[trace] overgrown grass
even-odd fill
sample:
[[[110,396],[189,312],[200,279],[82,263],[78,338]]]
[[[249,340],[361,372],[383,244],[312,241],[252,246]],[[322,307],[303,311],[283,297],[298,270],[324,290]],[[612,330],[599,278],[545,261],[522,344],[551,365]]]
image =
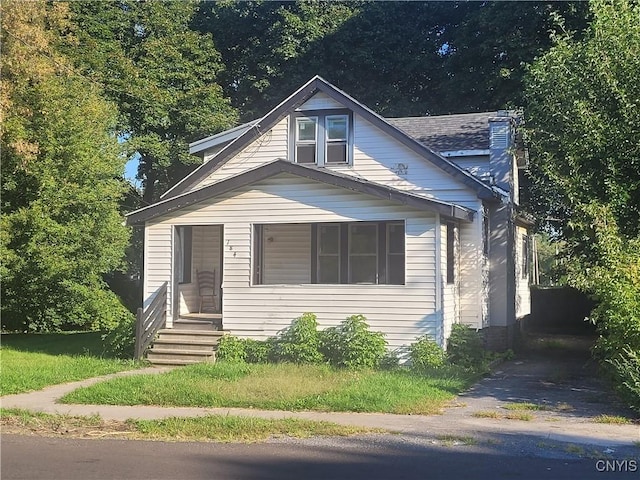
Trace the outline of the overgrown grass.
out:
[[[597,423],[608,424],[628,425],[633,423],[631,420],[625,417],[614,415],[609,415],[603,414],[597,416],[593,418],[593,422]]]
[[[458,393],[470,385],[473,378],[459,370],[447,369],[427,376],[403,370],[394,371],[352,370],[337,369],[324,365],[266,364],[248,364],[219,362],[215,364],[198,364],[158,375],[148,375],[114,379],[71,392],[60,400],[65,403],[215,407],[248,407],[281,410],[349,411],[360,412],[385,412],[405,414],[429,414],[437,412]]]
[[[518,402],[514,403],[509,403],[504,405],[503,408],[514,411],[530,410],[531,411],[546,411],[551,410],[551,407],[544,405],[525,402]]]
[[[0,374],[0,395],[12,394],[41,389],[50,385],[79,380],[134,368],[138,366],[135,362],[101,358],[102,346],[99,333],[76,333],[74,334],[21,334],[1,335],[2,346],[0,353],[2,368]]]
[[[531,421],[535,418],[532,414],[525,412],[513,412],[508,414],[507,414],[503,417],[510,420]]]
[[[495,411],[477,411],[472,414],[473,417],[480,418],[486,418],[499,419],[503,417],[497,412]]]
[[[478,444],[478,440],[476,438],[469,436],[465,436],[453,435],[450,434],[446,435],[442,435],[437,437],[445,446],[449,446],[466,445],[464,446],[474,445]]]
[[[315,436],[345,436],[369,433],[386,433],[382,430],[361,427],[343,426],[329,422],[322,422],[299,419],[276,419],[270,420],[247,417],[214,415],[195,418],[178,418],[174,417],[161,420],[106,421],[98,416],[75,416],[35,413],[17,409],[3,409],[0,413],[0,421],[4,432],[24,433],[28,432],[46,436],[64,435],[68,437],[97,438],[103,437],[171,441],[196,441],[241,442],[247,443],[263,441],[273,437],[284,436],[300,438]]]

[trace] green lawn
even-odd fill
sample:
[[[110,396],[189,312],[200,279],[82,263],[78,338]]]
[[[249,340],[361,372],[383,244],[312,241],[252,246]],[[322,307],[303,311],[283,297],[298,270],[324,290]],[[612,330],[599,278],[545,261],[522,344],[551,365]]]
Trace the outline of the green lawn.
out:
[[[102,358],[102,344],[99,333],[90,333],[40,334],[3,334],[1,338],[0,359],[1,364],[0,377],[0,394],[5,395],[41,389],[50,385],[73,381],[135,368],[139,365],[131,361]]]
[[[114,379],[72,392],[61,399],[63,403],[216,407],[243,407],[267,409],[372,412],[385,412],[405,414],[429,414],[437,412],[458,393],[470,385],[473,378],[452,369],[427,376],[404,371],[360,371],[338,370],[322,365],[294,365],[290,364],[254,365],[219,362],[215,364],[197,364],[158,375],[146,375]]]

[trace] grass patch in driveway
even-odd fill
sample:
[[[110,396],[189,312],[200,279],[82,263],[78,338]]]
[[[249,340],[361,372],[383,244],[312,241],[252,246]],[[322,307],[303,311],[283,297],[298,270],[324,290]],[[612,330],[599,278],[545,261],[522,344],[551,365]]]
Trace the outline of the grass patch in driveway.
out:
[[[493,411],[477,411],[472,414],[473,417],[480,418],[487,418],[498,419],[503,417],[497,412]]]
[[[107,421],[98,416],[76,416],[35,413],[17,409],[3,409],[0,414],[0,422],[4,433],[33,434],[43,436],[62,436],[76,438],[116,438],[146,440],[177,441],[205,441],[250,443],[264,441],[270,438],[283,436],[301,438],[307,438],[313,436],[346,436],[370,433],[387,433],[383,430],[360,427],[343,426],[329,422],[321,422],[299,419],[264,419],[247,417],[215,415],[193,418],[180,418],[174,417],[161,420],[143,420]]]
[[[604,424],[609,424],[628,425],[633,423],[631,420],[625,417],[614,415],[610,415],[602,414],[593,418],[592,422]]]
[[[134,362],[100,357],[101,346],[100,333],[70,333],[68,334],[20,334],[2,335],[2,347],[0,351],[2,366],[0,377],[0,391],[2,395],[13,394],[42,389],[46,386],[74,381],[136,368],[141,365]]]
[[[530,421],[534,419],[535,418],[532,414],[525,412],[513,412],[505,415],[504,418],[511,420]]]
[[[436,413],[459,392],[471,384],[472,377],[451,369],[427,376],[405,371],[358,371],[335,369],[325,365],[270,364],[264,365],[219,362],[215,364],[197,364],[158,375],[144,375],[110,380],[71,392],[60,400],[64,403],[209,407],[238,407],[277,410],[351,411],[356,412],[385,412],[403,414],[427,414]]]
[[[518,402],[514,403],[509,403],[504,405],[503,408],[514,411],[530,410],[531,411],[546,411],[552,409],[548,406],[544,405],[525,402]]]

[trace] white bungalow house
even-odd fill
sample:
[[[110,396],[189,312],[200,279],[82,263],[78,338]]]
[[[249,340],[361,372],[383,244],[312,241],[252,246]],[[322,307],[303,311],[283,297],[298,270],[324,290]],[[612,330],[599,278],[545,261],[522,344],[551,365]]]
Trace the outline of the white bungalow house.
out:
[[[215,319],[236,336],[263,339],[276,334],[304,312],[315,312],[321,327],[333,326],[353,314],[365,314],[371,329],[384,332],[390,348],[403,347],[425,333],[444,345],[454,323],[464,323],[484,332],[489,348],[505,349],[510,345],[518,319],[529,314],[529,223],[518,216],[518,169],[526,158],[517,141],[517,118],[507,112],[385,119],[317,75],[260,119],[190,144],[190,153],[202,157],[202,164],[163,195],[161,201],[127,215],[128,225],[144,225],[144,308],[161,311],[166,331],[205,319]],[[199,297],[198,272],[215,272],[215,297]]]

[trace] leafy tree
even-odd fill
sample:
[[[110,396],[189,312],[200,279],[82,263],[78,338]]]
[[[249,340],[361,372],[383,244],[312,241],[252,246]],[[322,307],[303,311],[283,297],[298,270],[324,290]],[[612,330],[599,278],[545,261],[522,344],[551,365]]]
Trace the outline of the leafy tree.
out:
[[[103,99],[101,89],[73,71],[71,64],[54,46],[58,33],[68,29],[67,5],[17,1],[2,3],[2,76],[0,101],[3,119],[0,135],[2,151],[2,217],[0,221],[0,253],[2,260],[2,325],[14,329],[46,330],[57,328],[106,328],[123,320],[129,314],[115,295],[106,288],[102,275],[120,266],[128,236],[119,213],[119,203],[126,189],[122,178],[124,159],[120,154],[113,128],[115,124],[114,107]]]
[[[551,47],[550,32],[566,28],[581,29],[585,27],[586,9],[581,3],[551,2],[376,2],[226,2],[202,3],[195,19],[195,26],[201,31],[213,33],[227,69],[222,75],[226,91],[246,120],[259,116],[315,74],[320,74],[380,113],[389,116],[436,114],[496,109],[521,104],[520,93],[526,64]]]
[[[591,4],[593,20],[583,40],[567,37],[558,38],[555,46],[531,67],[527,93],[529,133],[534,151],[534,187],[539,193],[549,189],[553,194],[539,197],[550,200],[544,205],[547,215],[557,218],[554,227],[567,239],[569,282],[592,295],[600,302],[592,317],[602,335],[597,350],[607,364],[615,366],[613,373],[636,407],[640,409],[640,387],[635,379],[640,378],[640,365],[637,360],[640,349],[640,158],[640,23],[640,3],[625,0],[593,0]]]
[[[128,140],[127,147],[130,154],[140,154],[139,178],[143,181],[143,200],[148,203],[157,200],[160,194],[192,170],[198,159],[188,153],[188,143],[233,126],[236,120],[236,112],[225,97],[217,80],[224,67],[211,35],[194,31],[190,26],[197,1],[158,2],[154,1],[111,0],[103,2],[85,1],[72,3],[75,31],[79,41],[66,51],[75,58],[76,64],[105,86],[106,94],[117,104],[120,114],[120,130]]]
[[[552,189],[554,202],[545,204],[548,215],[558,220],[556,227],[571,237],[577,217],[575,207],[595,201],[609,206],[622,235],[633,237],[640,233],[640,144],[637,140],[640,126],[640,54],[640,26],[638,5],[623,0],[607,3],[600,1],[593,2],[594,20],[585,41],[576,41],[569,37],[558,37],[557,45],[532,66],[527,84],[528,124],[534,155],[535,177],[537,192]],[[584,238],[578,243],[587,248],[589,242]],[[549,196],[537,195],[543,199]]]

